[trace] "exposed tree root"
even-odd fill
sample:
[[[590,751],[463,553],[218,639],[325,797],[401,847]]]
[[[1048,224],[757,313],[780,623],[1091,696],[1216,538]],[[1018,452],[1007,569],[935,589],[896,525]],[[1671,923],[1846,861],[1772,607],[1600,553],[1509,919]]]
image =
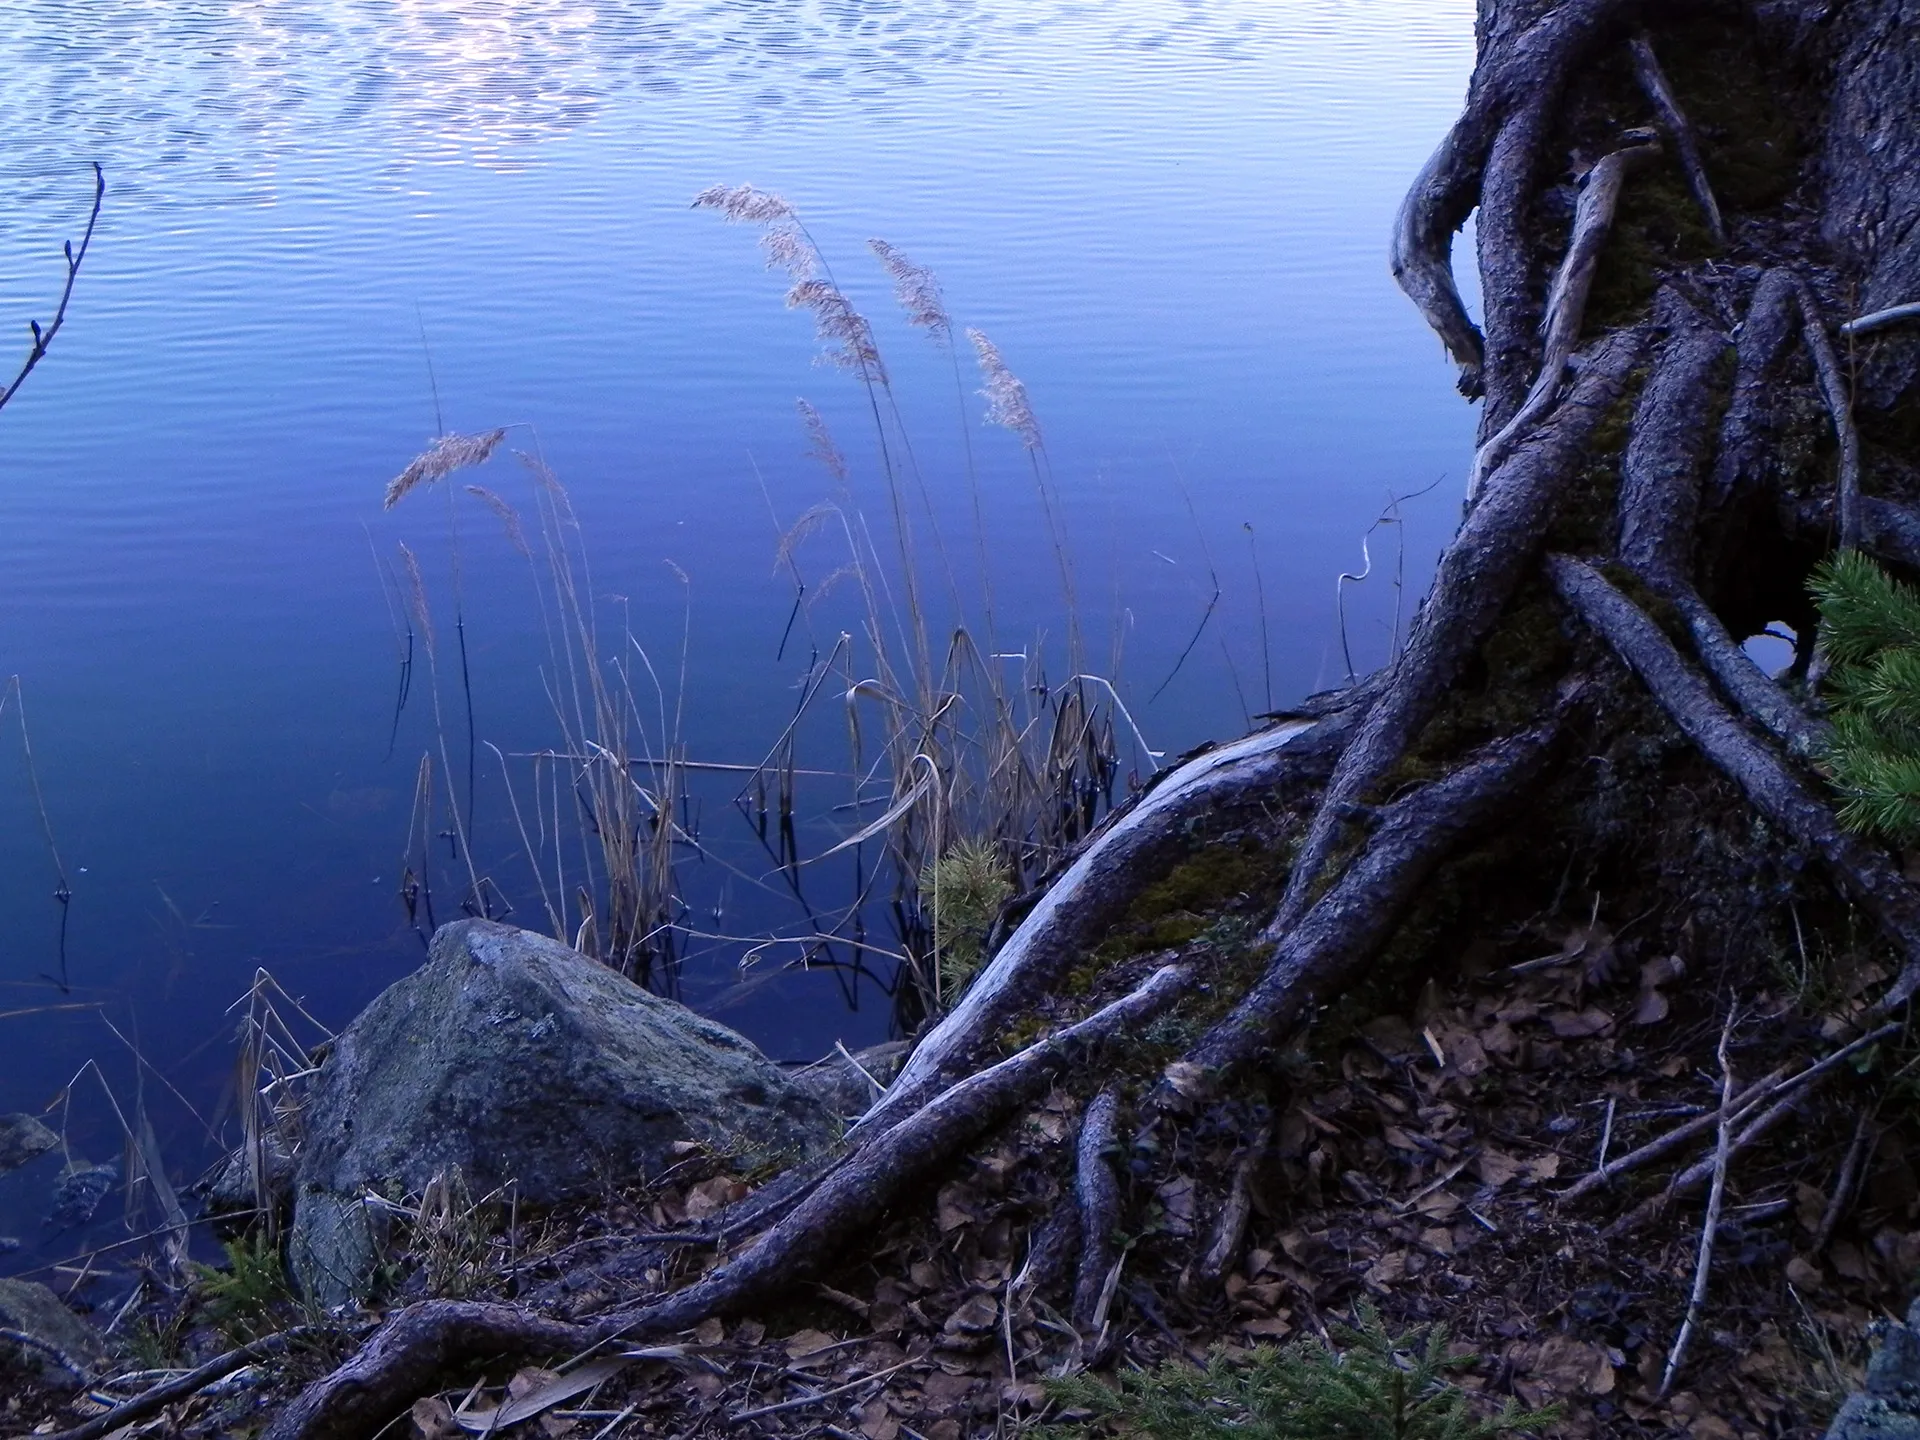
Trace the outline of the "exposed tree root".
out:
[[[1452,238],[1478,204],[1499,218],[1481,221],[1483,243],[1490,223],[1497,229],[1524,229],[1524,201],[1555,100],[1572,68],[1586,58],[1618,14],[1630,7],[1621,0],[1580,0],[1491,37],[1482,54],[1464,112],[1420,171],[1397,213],[1389,258],[1394,277],[1445,345],[1459,371],[1459,389],[1470,397],[1484,392],[1484,339],[1467,315],[1456,284],[1450,259]],[[1504,346],[1516,334],[1523,352],[1532,348],[1525,307],[1511,302],[1527,290],[1525,239],[1512,260],[1491,244],[1482,244],[1482,269],[1491,256],[1506,283],[1486,285],[1490,329]],[[1489,184],[1489,165],[1498,177]]]
[[[1860,512],[1861,487],[1859,441],[1852,415],[1852,402],[1848,386],[1826,330],[1816,296],[1803,277],[1796,277],[1797,299],[1803,322],[1803,335],[1811,354],[1820,390],[1831,417],[1840,451],[1838,478],[1838,543],[1842,549],[1858,548],[1862,527]]]
[[[1568,556],[1552,555],[1546,560],[1548,575],[1563,598],[1641,679],[1662,709],[1714,765],[1737,784],[1757,810],[1826,862],[1849,897],[1864,908],[1907,957],[1899,976],[1878,1004],[1882,1010],[1904,1003],[1920,983],[1920,899],[1883,852],[1843,829],[1832,811],[1772,752],[1729,714],[1654,623],[1593,568]]]
[[[1090,1355],[1100,1350],[1118,1262],[1113,1237],[1120,1220],[1120,1193],[1111,1158],[1116,1145],[1119,1090],[1110,1084],[1095,1097],[1084,1114],[1076,1151],[1075,1199],[1081,1236],[1081,1250],[1071,1311],[1074,1324],[1089,1343]]]
[[[1725,246],[1727,239],[1725,224],[1703,162],[1694,128],[1682,109],[1658,60],[1650,35],[1643,30],[1635,34],[1630,43],[1636,75],[1644,92],[1655,107],[1661,132],[1673,149],[1690,192],[1700,206],[1715,244]]]
[[[1439,563],[1432,589],[1406,647],[1333,772],[1296,858],[1274,926],[1283,932],[1303,915],[1337,842],[1357,809],[1432,716],[1470,658],[1498,620],[1532,560],[1555,507],[1602,417],[1616,404],[1646,344],[1642,331],[1628,330],[1610,337],[1587,361],[1572,391],[1555,414],[1496,470]]]
[[[1755,286],[1736,340],[1736,371],[1726,413],[1723,418],[1707,498],[1707,509],[1719,523],[1713,552],[1704,557],[1709,569],[1717,569],[1745,538],[1737,513],[1769,486],[1768,465],[1777,423],[1773,372],[1792,332],[1797,304],[1796,282],[1790,271],[1778,267],[1764,272]]]
[[[642,1297],[641,1279],[667,1252],[641,1243],[597,1268],[605,1311],[564,1320],[508,1305],[436,1301],[399,1311],[367,1346],[273,1421],[267,1440],[342,1440],[371,1434],[449,1370],[500,1354],[587,1350],[680,1329],[755,1304],[813,1275],[898,1198],[1027,1101],[1090,1043],[1137,1025],[1173,1000],[1190,968],[1172,965],[1077,1025],[971,1076],[968,1067],[1053,993],[1128,906],[1189,845],[1191,824],[1223,806],[1275,797],[1308,816],[1279,904],[1259,939],[1265,966],[1141,1100],[1149,1125],[1175,1127],[1303,1017],[1350,985],[1397,937],[1437,871],[1550,782],[1579,795],[1583,771],[1551,764],[1569,733],[1613,745],[1646,706],[1612,704],[1633,681],[1597,654],[1569,664],[1512,602],[1537,575],[1550,526],[1555,548],[1618,556],[1612,581],[1591,561],[1550,554],[1544,577],[1713,767],[1731,780],[1789,853],[1812,852],[1905,958],[1873,1024],[1920,987],[1920,898],[1881,849],[1845,831],[1800,761],[1818,754],[1826,727],[1744,655],[1741,627],[1808,614],[1797,588],[1829,531],[1920,571],[1920,512],[1875,462],[1876,497],[1861,494],[1878,430],[1834,353],[1809,278],[1808,188],[1761,217],[1730,170],[1709,175],[1727,143],[1722,125],[1697,136],[1640,23],[1667,17],[1636,0],[1482,0],[1479,60],[1465,110],[1420,173],[1395,220],[1392,270],[1458,366],[1461,389],[1486,396],[1466,516],[1443,558],[1407,648],[1383,677],[1342,695],[1334,708],[1187,760],[1083,845],[852,1134],[846,1151],[780,1178],[706,1227],[725,1260],[680,1290]],[[1638,294],[1658,293],[1651,314],[1576,348],[1625,177],[1654,147],[1623,147],[1617,73],[1596,82],[1584,69],[1607,46],[1625,46],[1688,186],[1718,240],[1739,236],[1725,261],[1663,260]],[[1104,1345],[1122,1266],[1113,1244],[1126,1196],[1111,1160],[1123,1092],[1104,1085],[1082,1118],[1073,1198],[1038,1227],[1008,1297],[1070,1287],[1083,1360]],[[1559,1194],[1565,1206],[1716,1131],[1715,1155],[1686,1167],[1607,1232],[1624,1236],[1711,1180],[1724,1192],[1731,1163],[1792,1116],[1826,1075],[1897,1028],[1891,1021],[1790,1076],[1778,1070],[1740,1090],[1727,1070],[1719,1108],[1609,1161]],[[1245,1242],[1264,1130],[1239,1153],[1207,1241],[1179,1282],[1182,1295],[1217,1288]],[[1858,125],[1828,147],[1870,173],[1837,188],[1874,214],[1819,218],[1836,253],[1846,224],[1895,226],[1908,200],[1900,146],[1861,152]],[[1464,732],[1442,723],[1462,688],[1519,674],[1535,696],[1559,686],[1553,712],[1462,755],[1460,733],[1484,740],[1480,710]],[[1533,202],[1555,138],[1570,131],[1574,156],[1605,154],[1586,176],[1564,261],[1551,276]],[[1835,56],[1888,42],[1853,27],[1862,7],[1893,24],[1883,0],[1861,0],[1844,18],[1780,0],[1760,28],[1790,48],[1826,25]],[[1854,269],[1874,267],[1877,293],[1840,267],[1817,272],[1820,294],[1909,296],[1890,244],[1869,236]],[[1451,239],[1477,205],[1485,334],[1469,320],[1450,266]],[[1806,461],[1826,444],[1818,402],[1838,439],[1839,482],[1829,500]],[[1614,500],[1611,446],[1595,443],[1637,386]],[[1863,336],[1920,314],[1908,303],[1863,315],[1840,332]],[[1743,304],[1729,396],[1716,426],[1729,317]],[[1715,1226],[1708,1218],[1687,1323],[1699,1321]],[[1396,790],[1409,754],[1435,779]],[[1531,668],[1497,654],[1530,645],[1550,657]],[[1788,344],[1798,333],[1812,358],[1812,386]],[[1866,353],[1898,358],[1908,337],[1889,336]],[[1134,1306],[1178,1344],[1145,1297]],[[1848,106],[1883,103],[1857,85]],[[1690,642],[1700,669],[1660,627]]]
[[[854,1128],[857,1137],[885,1127],[911,1111],[951,1078],[993,1034],[1047,991],[1186,839],[1189,822],[1242,795],[1277,791],[1287,779],[1308,782],[1323,778],[1364,712],[1375,687],[1357,687],[1346,706],[1316,721],[1291,720],[1189,759],[1092,838],[1005,941],[952,1010],[918,1043],[896,1080]]]
[[[1636,7],[1630,0],[1578,0],[1568,4],[1493,6],[1468,108],[1471,116],[1478,97],[1489,112],[1494,133],[1472,159],[1485,167],[1478,174],[1478,254],[1484,315],[1484,408],[1479,431],[1482,441],[1502,429],[1519,406],[1538,368],[1532,199],[1544,149],[1572,74]]]
[[[1920,320],[1920,302],[1909,302],[1878,310],[1858,317],[1841,325],[1840,333],[1851,338],[1861,336],[1911,320]]]
[[[1626,179],[1634,168],[1659,152],[1659,147],[1646,138],[1605,155],[1584,177],[1568,249],[1548,295],[1543,353],[1535,379],[1515,413],[1476,450],[1467,486],[1469,505],[1477,499],[1486,476],[1512,453],[1514,446],[1551,411],[1583,326],[1587,302]]]
[[[1337,993],[1393,933],[1406,907],[1435,867],[1466,840],[1494,820],[1543,769],[1562,722],[1558,714],[1530,730],[1487,746],[1454,771],[1384,808],[1360,855],[1296,924],[1271,926],[1261,939],[1274,948],[1264,973],[1226,1017],[1212,1027],[1166,1074],[1155,1093],[1160,1106],[1174,1106],[1210,1092],[1220,1079],[1268,1044],[1277,1031],[1317,998]],[[1569,686],[1560,710],[1577,700],[1578,686]]]
[[[136,1424],[174,1404],[198,1394],[209,1386],[255,1362],[283,1353],[289,1346],[309,1338],[335,1333],[331,1327],[304,1326],[266,1336],[228,1351],[203,1364],[112,1407],[77,1426],[55,1434],[51,1440],[96,1440]]]
[[[1271,1129],[1264,1125],[1254,1133],[1234,1166],[1228,1194],[1215,1221],[1208,1244],[1190,1279],[1189,1288],[1196,1293],[1208,1292],[1220,1284],[1241,1255],[1252,1210],[1252,1175],[1265,1155],[1271,1139]]]
[[[1866,495],[1861,502],[1861,544],[1875,554],[1911,569],[1920,570],[1920,513],[1896,502]],[[1824,531],[1826,522],[1821,521],[1813,528]]]
[[[1622,460],[1620,558],[1678,611],[1708,672],[1745,714],[1802,759],[1816,753],[1826,729],[1760,670],[1686,578],[1691,574],[1713,373],[1725,350],[1725,341],[1701,314],[1669,288],[1655,304],[1670,331],[1637,403],[1631,436]]]

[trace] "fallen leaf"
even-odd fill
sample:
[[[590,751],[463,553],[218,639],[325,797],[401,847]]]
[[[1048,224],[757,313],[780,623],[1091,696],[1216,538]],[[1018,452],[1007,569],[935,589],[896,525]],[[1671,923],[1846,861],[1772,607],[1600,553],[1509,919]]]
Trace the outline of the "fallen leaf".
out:
[[[999,1303],[993,1295],[977,1294],[964,1301],[948,1318],[943,1328],[948,1333],[978,1334],[993,1330],[999,1321]]]
[[[1371,1288],[1383,1290],[1405,1278],[1407,1262],[1404,1253],[1395,1251],[1382,1256],[1365,1272],[1364,1279]]]
[[[689,1219],[699,1219],[723,1209],[745,1197],[749,1187],[733,1177],[719,1176],[695,1184],[688,1190],[684,1204],[685,1212]]]
[[[936,1289],[943,1283],[940,1269],[929,1261],[916,1261],[909,1266],[908,1278],[917,1289],[924,1291]]]
[[[454,1420],[451,1407],[445,1399],[435,1396],[418,1399],[411,1408],[411,1419],[415,1440],[453,1440],[462,1433]]]
[[[838,1343],[835,1338],[816,1329],[805,1329],[790,1336],[784,1343],[784,1350],[790,1359],[798,1360],[827,1349]]]
[[[1281,1339],[1291,1333],[1294,1328],[1287,1319],[1277,1315],[1252,1319],[1242,1323],[1240,1329],[1250,1335],[1267,1339]]]
[[[1600,1396],[1610,1393],[1615,1387],[1614,1369],[1604,1347],[1575,1339],[1566,1335],[1554,1335],[1542,1343],[1528,1367],[1528,1372],[1558,1396],[1569,1398],[1584,1395]]]
[[[1192,1235],[1195,1206],[1195,1183],[1190,1177],[1177,1176],[1158,1187],[1155,1193],[1163,1209],[1165,1230],[1172,1237],[1183,1237]]]
[[[937,1223],[940,1230],[945,1233],[975,1221],[977,1214],[972,1203],[975,1197],[969,1187],[955,1181],[942,1188],[937,1199]]]
[[[1049,1397],[1045,1385],[1035,1381],[1008,1383],[1001,1388],[1001,1399],[1010,1406],[1023,1406],[1030,1409],[1038,1409],[1045,1405]]]
[[[1172,1063],[1165,1070],[1163,1077],[1166,1083],[1184,1098],[1193,1099],[1202,1097],[1206,1089],[1205,1072],[1202,1067],[1192,1062],[1181,1060]]]
[[[969,1399],[978,1383],[973,1376],[951,1374],[937,1370],[927,1376],[923,1384],[925,1399],[929,1405],[938,1409],[951,1409]]]
[[[868,1440],[896,1440],[901,1427],[900,1421],[892,1415],[884,1398],[876,1398],[863,1407],[860,1412],[861,1419],[860,1431]]]
[[[1871,1279],[1871,1268],[1867,1258],[1853,1243],[1842,1241],[1834,1243],[1829,1253],[1835,1269],[1839,1274],[1849,1279],[1864,1282]]]
[[[724,1339],[724,1324],[719,1318],[711,1316],[701,1321],[695,1328],[694,1334],[697,1341],[704,1345],[716,1345]]]
[[[516,1372],[508,1382],[507,1393],[510,1400],[519,1400],[550,1385],[560,1377],[557,1372],[540,1368],[526,1367]]]
[[[1475,1160],[1475,1168],[1483,1182],[1491,1187],[1498,1188],[1508,1183],[1522,1172],[1523,1166],[1519,1160],[1496,1150],[1484,1149]]]
[[[1596,1006],[1589,1006],[1579,1011],[1556,1011],[1548,1016],[1548,1023],[1554,1034],[1560,1039],[1573,1039],[1584,1038],[1602,1033],[1613,1026],[1613,1017],[1606,1011]]]

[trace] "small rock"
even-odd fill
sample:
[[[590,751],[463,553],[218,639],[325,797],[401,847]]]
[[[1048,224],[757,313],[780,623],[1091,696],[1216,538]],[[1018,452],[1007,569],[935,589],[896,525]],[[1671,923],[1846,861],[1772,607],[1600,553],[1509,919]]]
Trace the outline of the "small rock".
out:
[[[49,1288],[41,1283],[0,1278],[0,1327],[28,1334],[89,1373],[87,1377],[78,1377],[38,1347],[24,1347],[0,1340],[0,1371],[11,1366],[40,1374],[47,1383],[56,1384],[92,1377],[108,1358],[103,1341],[92,1328],[66,1308]]]
[[[59,1144],[58,1136],[33,1116],[16,1113],[0,1116],[0,1174],[5,1174],[21,1167]]]
[[[55,1189],[48,1225],[58,1231],[83,1226],[92,1220],[102,1201],[120,1179],[117,1163],[107,1162],[98,1165],[74,1167],[63,1173]]]

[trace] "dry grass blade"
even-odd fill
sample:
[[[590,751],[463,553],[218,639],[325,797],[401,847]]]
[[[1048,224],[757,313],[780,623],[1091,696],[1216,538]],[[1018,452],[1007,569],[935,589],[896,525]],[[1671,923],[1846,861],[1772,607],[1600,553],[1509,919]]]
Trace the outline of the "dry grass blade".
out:
[[[478,465],[488,460],[505,436],[505,429],[495,429],[479,435],[467,436],[449,433],[438,438],[388,483],[384,498],[384,508],[391,509],[411,490],[422,484],[431,484],[460,469]]]

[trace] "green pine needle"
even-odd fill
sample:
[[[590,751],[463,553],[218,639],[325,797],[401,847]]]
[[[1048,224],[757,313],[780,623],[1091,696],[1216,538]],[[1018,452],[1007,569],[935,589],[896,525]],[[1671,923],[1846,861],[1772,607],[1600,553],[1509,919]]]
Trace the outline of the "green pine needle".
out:
[[[1821,755],[1842,802],[1838,813],[1848,828],[1876,834],[1901,845],[1920,843],[1920,590],[1894,579],[1869,558],[1848,551],[1817,568],[1811,586],[1820,611],[1822,645],[1836,664],[1825,682],[1834,725]]]

